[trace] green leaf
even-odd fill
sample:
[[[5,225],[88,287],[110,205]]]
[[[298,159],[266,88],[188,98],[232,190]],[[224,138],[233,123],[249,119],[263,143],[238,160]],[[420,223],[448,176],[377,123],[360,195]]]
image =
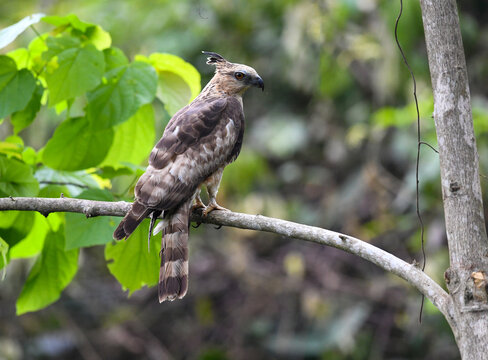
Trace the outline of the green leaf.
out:
[[[50,213],[46,218],[50,231],[57,232],[63,226],[65,222],[64,213]]]
[[[31,72],[26,69],[17,70],[17,65],[13,59],[4,55],[0,55],[0,119],[14,112],[25,108],[31,98],[35,88],[36,82]]]
[[[12,157],[21,160],[22,156],[21,155],[22,149],[23,151],[23,146],[22,146],[17,143],[10,142],[8,141],[3,141],[5,142],[0,142],[0,153],[3,154],[7,155],[8,157]]]
[[[153,53],[147,59],[143,56],[136,56],[136,60],[144,61],[153,65],[158,72],[172,72],[180,76],[189,85],[191,92],[191,100],[199,94],[201,89],[201,78],[199,72],[193,65],[174,55],[165,53]]]
[[[9,246],[7,242],[5,241],[0,237],[0,269],[4,267],[1,280],[4,280],[6,275],[6,265],[8,265],[9,261],[8,254],[9,250]]]
[[[49,232],[46,237],[43,250],[30,272],[19,297],[16,304],[18,315],[44,308],[58,299],[63,289],[70,283],[77,271],[78,267],[78,250],[64,251],[64,245],[63,228],[56,232]]]
[[[34,220],[34,212],[18,211],[3,211],[1,215],[0,224],[0,235],[11,247],[18,243],[28,235],[31,230],[33,220]]]
[[[46,59],[50,59],[49,63],[45,71],[45,77],[50,94],[49,97],[49,105],[52,106],[62,101],[76,97],[97,86],[101,80],[105,66],[103,53],[97,49],[93,44],[82,45],[78,39],[73,37],[64,36],[55,38],[50,37],[47,39],[48,51],[42,55]]]
[[[66,35],[60,36],[55,37],[51,36],[47,37],[44,41],[48,48],[42,53],[42,58],[47,61],[67,50],[73,49],[77,48],[81,46],[81,40],[78,38]]]
[[[35,56],[36,57],[41,56],[42,58],[42,54],[48,50],[47,44],[47,40],[49,37],[49,33],[45,33],[38,36],[35,38],[29,43],[28,50],[31,56]]]
[[[98,50],[103,50],[109,48],[111,44],[112,40],[110,34],[97,25],[88,29],[86,36],[87,36],[89,42],[93,44]]]
[[[154,53],[148,58],[141,56],[136,56],[136,60],[148,62],[156,68],[158,75],[158,88],[157,97],[165,104],[165,108],[171,116],[181,108],[186,105],[198,95],[201,89],[201,80],[200,75],[194,67],[179,57],[174,55],[161,53]]]
[[[146,285],[150,287],[157,284],[160,264],[160,259],[159,255],[160,247],[160,237],[151,237],[151,241],[150,252],[148,252],[147,245],[147,239],[149,224],[149,220],[145,219],[141,224],[127,240],[120,241],[116,243],[112,242],[107,244],[105,250],[105,257],[108,262],[108,267],[113,276],[120,282],[123,288],[129,290],[129,295],[135,291]]]
[[[31,60],[29,52],[26,48],[19,48],[14,50],[7,53],[7,56],[13,59],[17,65],[17,69],[29,68],[31,64]]]
[[[32,166],[36,165],[38,161],[38,156],[35,150],[31,147],[28,146],[24,148],[22,152],[22,159],[24,162],[25,163]]]
[[[66,185],[49,184],[49,185],[42,187],[39,193],[38,197],[50,198],[71,197],[72,197],[69,190],[68,189]]]
[[[103,216],[90,218],[88,219],[82,214],[70,213],[66,213],[65,217],[66,221],[65,229],[66,243],[66,250],[97,245],[102,245],[107,243],[112,240],[114,231],[116,226],[116,218]],[[113,201],[113,196],[107,191],[99,189],[90,189],[82,192],[77,198],[93,200],[109,201]]]
[[[29,68],[36,74],[41,74],[46,66],[46,60],[43,59],[43,53],[48,50],[46,43],[49,34],[46,33],[33,39],[29,44],[28,49],[28,58],[29,60],[27,66]],[[45,82],[42,76],[38,78],[45,84]],[[19,67],[23,67],[20,64]]]
[[[102,50],[111,46],[111,35],[98,25],[81,21],[76,15],[72,14],[66,16],[50,16],[43,19],[44,21],[53,25],[57,26],[57,32],[68,30],[71,35],[78,37],[85,43],[92,43],[98,50]]]
[[[128,65],[129,62],[127,58],[121,49],[114,47],[103,50],[103,51],[105,59],[105,70],[106,72],[113,69],[121,66]]]
[[[44,163],[49,166],[55,169],[66,170],[77,170],[84,169],[95,166],[101,163],[105,157],[110,147],[113,137],[113,128],[97,129],[89,125],[87,118],[70,118],[59,125],[44,149],[42,157]]]
[[[158,90],[157,96],[164,103],[166,111],[172,116],[180,109],[188,104],[191,98],[191,89],[183,79],[175,73],[165,71],[159,73]]]
[[[54,107],[55,110],[57,115],[61,114],[63,111],[67,111],[71,107],[74,102],[75,99],[71,99],[67,100],[57,103]]]
[[[14,196],[12,197],[21,196],[36,196],[39,189],[38,181],[34,178],[31,167],[21,162],[14,159],[10,159],[0,155],[0,197]]]
[[[70,196],[75,197],[87,188],[99,188],[100,186],[95,176],[84,171],[73,172],[69,171],[56,170],[46,167],[42,167],[36,171],[35,176],[41,185],[41,186],[52,185],[60,185],[67,188]],[[45,196],[43,192],[44,188],[40,192],[39,196]],[[58,195],[55,197],[59,197],[59,193]],[[46,197],[52,197],[51,195]]]
[[[22,151],[22,150],[24,146],[24,142],[22,138],[16,135],[11,135],[6,138],[5,141],[11,143],[18,145],[20,151]]]
[[[42,18],[42,21],[53,25],[59,27],[70,27],[74,29],[78,30],[84,33],[91,27],[96,26],[93,24],[81,21],[75,14],[70,14],[65,16],[47,16]]]
[[[29,126],[33,121],[35,119],[36,115],[40,108],[41,104],[41,100],[43,93],[44,89],[41,85],[37,85],[33,94],[27,106],[23,110],[13,113],[11,117],[11,122],[13,126],[14,132],[16,135],[22,130]]]
[[[135,62],[128,65],[121,66],[111,70],[107,73],[102,84],[92,91],[87,94],[88,102],[86,113],[91,123],[95,124],[100,128],[106,128],[124,122],[137,112],[138,108],[152,101],[155,95],[157,84],[157,80],[155,71],[153,67],[145,63],[139,62]]]
[[[136,114],[127,121],[116,128],[114,139],[108,154],[101,166],[111,166],[115,168],[122,167],[124,163],[140,164],[143,160],[147,158],[154,144],[155,136],[155,126],[154,111],[151,103],[141,107]]]
[[[7,137],[4,142],[0,142],[0,153],[5,154],[9,158],[14,158],[22,161],[22,153],[24,149],[24,144],[22,139],[16,135],[12,135]]]
[[[135,171],[131,168],[125,165],[120,165],[122,166],[103,166],[98,168],[96,174],[102,178],[107,179],[112,179],[115,177],[125,175],[133,175]]]
[[[44,243],[45,238],[49,230],[48,220],[44,216],[35,211],[32,222],[29,227],[30,230],[26,237],[11,247],[9,255],[11,259],[22,258],[27,258],[32,257],[39,254],[42,250]],[[58,214],[49,214],[50,217]]]
[[[39,22],[44,15],[45,14],[40,13],[36,13],[25,17],[21,20],[15,24],[1,30],[0,31],[0,49],[3,48],[11,43],[23,32],[32,25]]]

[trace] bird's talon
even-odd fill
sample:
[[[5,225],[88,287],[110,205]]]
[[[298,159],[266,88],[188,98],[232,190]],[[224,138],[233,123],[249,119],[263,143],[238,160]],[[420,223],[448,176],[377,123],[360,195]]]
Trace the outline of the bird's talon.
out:
[[[191,210],[193,211],[204,208],[206,207],[203,202],[200,201],[200,202],[197,201],[196,203],[192,205],[192,209]]]
[[[210,204],[207,206],[205,208],[202,213],[202,215],[204,218],[208,216],[209,213],[215,210],[227,211],[231,211],[227,209],[215,203],[216,204]]]
[[[204,209],[205,207],[206,206],[201,206],[193,205],[191,208],[191,212],[196,212],[201,209]]]
[[[193,228],[197,228],[203,223],[200,222],[198,222],[194,225],[192,225]]]
[[[198,193],[195,198],[194,203],[192,206],[191,210],[194,211],[202,208],[204,209],[206,207],[204,203],[202,201],[199,193]]]

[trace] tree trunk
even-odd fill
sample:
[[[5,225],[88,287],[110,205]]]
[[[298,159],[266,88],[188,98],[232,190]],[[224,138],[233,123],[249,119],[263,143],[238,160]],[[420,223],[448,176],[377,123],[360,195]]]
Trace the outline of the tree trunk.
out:
[[[457,10],[455,0],[420,0],[434,97],[434,117],[438,140],[441,175],[441,182],[450,260],[450,266],[445,275],[446,283],[453,301],[452,318],[449,322],[453,331],[463,359],[488,359],[488,303],[487,299],[488,281],[488,240],[486,232],[479,175],[478,155],[474,133],[467,72]]]

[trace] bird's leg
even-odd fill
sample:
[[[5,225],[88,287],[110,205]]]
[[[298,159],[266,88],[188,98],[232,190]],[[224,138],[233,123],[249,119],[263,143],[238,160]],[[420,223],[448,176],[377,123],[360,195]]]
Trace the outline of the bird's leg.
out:
[[[216,199],[219,187],[223,172],[223,167],[219,169],[205,181],[205,182],[209,196],[209,203],[202,212],[202,216],[205,217],[213,210],[220,210],[229,211],[229,210],[217,204]]]
[[[202,209],[201,208],[205,209],[205,205],[202,201],[200,197],[201,189],[199,186],[194,193],[192,202],[194,202],[192,206],[190,211],[192,212],[198,209]],[[201,224],[201,222],[197,222],[196,225],[192,225],[193,228],[198,228]]]
[[[204,203],[203,203],[201,199],[200,194],[201,189],[197,189],[196,195],[195,198],[195,202],[192,206],[192,208],[191,210],[193,211],[197,209],[204,208],[206,207]]]

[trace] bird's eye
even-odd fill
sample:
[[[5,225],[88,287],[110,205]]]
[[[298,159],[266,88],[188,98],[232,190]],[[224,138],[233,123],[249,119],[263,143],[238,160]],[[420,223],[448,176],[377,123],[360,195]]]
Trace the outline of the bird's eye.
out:
[[[234,75],[237,80],[242,80],[244,78],[244,74],[241,72],[236,72]]]

